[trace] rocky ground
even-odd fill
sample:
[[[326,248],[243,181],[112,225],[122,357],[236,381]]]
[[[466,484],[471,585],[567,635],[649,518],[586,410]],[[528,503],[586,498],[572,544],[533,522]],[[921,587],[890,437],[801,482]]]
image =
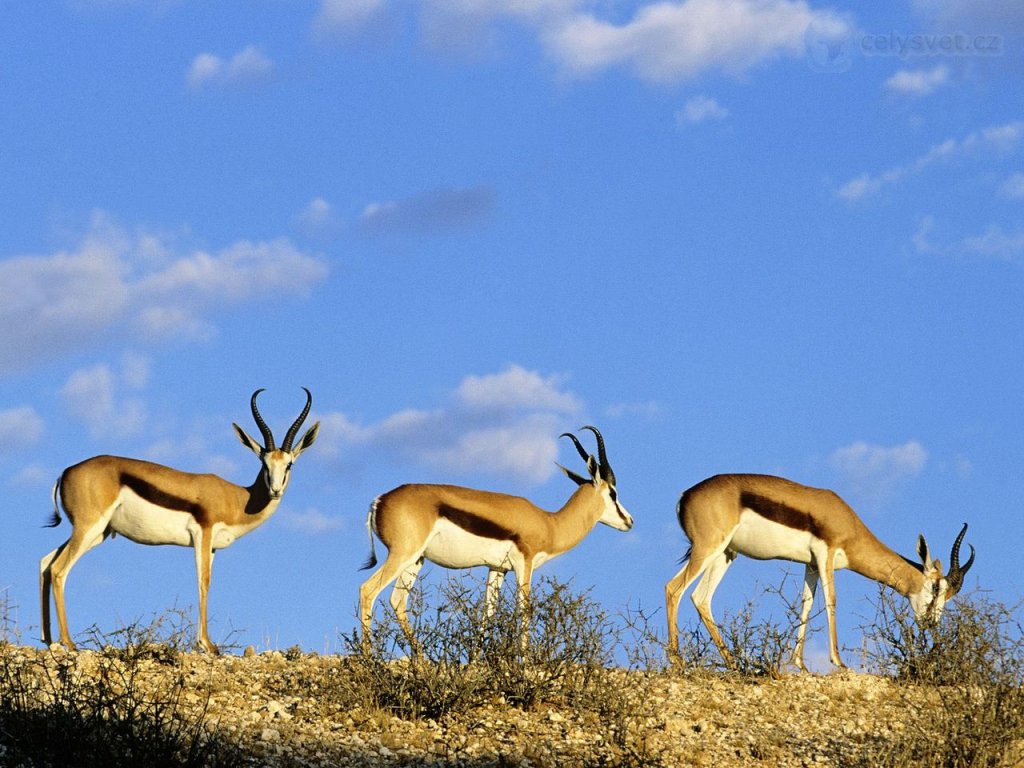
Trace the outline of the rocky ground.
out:
[[[353,692],[346,684],[349,668],[344,658],[275,652],[219,657],[171,652],[136,661],[131,675],[115,685],[134,686],[134,694],[176,697],[185,716],[204,717],[208,727],[245,752],[247,764],[274,766],[541,766],[750,766],[861,766],[891,764],[895,747],[920,731],[938,701],[936,691],[912,689],[882,678],[854,673],[786,676],[780,679],[750,678],[708,672],[648,674],[621,670],[608,673],[589,703],[541,703],[527,712],[496,699],[438,719],[398,717],[366,704],[353,703]],[[51,694],[54,679],[75,675],[91,676],[110,661],[95,651],[75,654],[7,646],[5,664],[52,675],[37,691],[41,701]],[[0,737],[0,766],[5,751]]]

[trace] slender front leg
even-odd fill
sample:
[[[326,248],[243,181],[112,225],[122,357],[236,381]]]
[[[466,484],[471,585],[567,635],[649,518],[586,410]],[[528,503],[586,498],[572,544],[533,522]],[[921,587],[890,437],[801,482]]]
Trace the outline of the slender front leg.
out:
[[[212,547],[212,531],[204,528],[194,540],[194,546],[196,562],[199,597],[199,615],[198,640],[204,649],[213,654],[218,654],[220,649],[210,640],[208,632],[207,605],[214,553]]]
[[[834,666],[845,669],[845,665],[842,661],[839,653],[836,622],[836,598],[834,582],[834,566],[835,550],[829,550],[826,554],[824,564],[819,565],[819,571],[822,571],[822,582],[829,637],[830,660]]]
[[[501,590],[507,572],[491,568],[488,572],[485,596],[485,617],[489,620],[493,618],[496,612]]]
[[[804,582],[801,603],[801,611],[796,644],[792,660],[801,671],[807,671],[803,658],[804,641],[809,617],[819,580],[819,573],[814,564],[810,562],[805,569]]]

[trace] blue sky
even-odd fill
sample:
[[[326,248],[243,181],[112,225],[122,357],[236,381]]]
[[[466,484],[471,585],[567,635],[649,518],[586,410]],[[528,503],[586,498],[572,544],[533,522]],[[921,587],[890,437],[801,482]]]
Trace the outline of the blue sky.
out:
[[[914,0],[877,7],[790,1],[442,0],[202,3],[191,0],[69,0],[0,5],[0,410],[0,473],[7,535],[0,537],[0,583],[26,636],[37,635],[37,561],[71,531],[44,529],[53,482],[63,468],[98,453],[129,455],[251,483],[259,466],[230,431],[232,420],[253,432],[248,396],[261,386],[263,414],[281,435],[311,388],[321,438],[298,462],[286,498],[273,520],[217,557],[210,602],[212,637],[249,645],[333,650],[354,621],[369,501],[403,481],[449,482],[525,495],[548,509],[559,507],[573,488],[554,465],[579,461],[560,433],[590,422],[602,428],[635,529],[626,535],[604,528],[541,571],[588,588],[611,610],[638,605],[654,613],[687,545],[673,514],[679,492],[714,472],[768,472],[839,491],[883,540],[909,556],[921,531],[944,559],[963,520],[979,556],[968,581],[1011,603],[1021,597],[1013,555],[1024,531],[1014,500],[1023,460],[1024,294],[1024,11],[1018,1]],[[104,628],[197,601],[192,553],[178,548],[146,548],[115,538],[83,557],[68,580],[71,629]],[[737,563],[715,598],[719,614],[780,579],[778,566]],[[874,586],[847,572],[838,579],[842,640],[856,645]]]

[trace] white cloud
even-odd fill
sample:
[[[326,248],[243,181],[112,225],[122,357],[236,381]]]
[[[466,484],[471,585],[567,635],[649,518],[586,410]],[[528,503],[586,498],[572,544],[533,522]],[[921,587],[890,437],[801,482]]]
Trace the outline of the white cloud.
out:
[[[991,127],[970,133],[962,140],[948,139],[930,148],[926,153],[909,163],[895,166],[877,175],[864,173],[847,182],[836,191],[838,197],[849,202],[855,202],[877,193],[884,188],[894,186],[940,162],[981,152],[1005,153],[1015,148],[1024,136],[1024,121],[1016,121],[1007,124]]]
[[[120,397],[122,388],[132,388],[137,383],[135,370],[129,371],[127,376],[115,372],[107,364],[98,364],[87,368],[79,369],[71,374],[60,392],[65,407],[74,418],[87,425],[93,437],[107,437],[126,438],[140,435],[144,432],[147,418],[145,406],[141,399],[133,397]]]
[[[285,526],[293,530],[309,535],[320,535],[333,533],[341,531],[345,528],[345,518],[328,516],[315,509],[308,509],[301,512],[288,510],[284,511],[278,518]]]
[[[1006,232],[998,225],[990,225],[982,234],[965,238],[963,245],[968,254],[989,258],[1005,260],[1015,260],[1024,256],[1024,231]]]
[[[536,35],[546,53],[568,77],[592,76],[614,67],[622,67],[648,82],[679,82],[716,69],[737,75],[780,56],[798,57],[806,54],[805,34],[812,25],[823,39],[843,39],[852,30],[848,21],[834,12],[811,9],[805,0],[664,0],[640,4],[630,20],[620,22],[599,17],[594,7],[607,10],[612,6],[579,0],[419,0],[420,31],[427,40],[446,49],[486,44],[495,23],[508,22],[523,26]],[[345,35],[374,26],[387,16],[390,5],[382,0],[323,0],[313,26],[319,36]]]
[[[1007,178],[1000,188],[1001,195],[1007,198],[1024,200],[1024,173],[1018,172]]]
[[[711,120],[722,120],[729,116],[729,110],[722,106],[713,98],[702,95],[698,95],[689,99],[681,110],[677,111],[676,116],[677,123],[681,125],[688,124],[695,124]]]
[[[320,36],[330,36],[347,33],[357,30],[378,19],[383,15],[387,5],[386,0],[322,0],[319,10],[314,20],[313,25],[314,32]]]
[[[885,81],[885,88],[893,94],[920,97],[931,94],[939,88],[949,83],[950,70],[947,65],[941,64],[929,69],[907,70],[900,70]]]
[[[935,242],[933,234],[937,224],[933,216],[924,216],[911,240],[918,254],[950,258],[985,258],[1012,261],[1024,259],[1024,231],[1006,232],[1000,225],[992,224],[981,234]]]
[[[487,186],[454,189],[444,188],[427,191],[402,200],[371,203],[365,207],[359,222],[365,232],[375,234],[413,233],[420,234],[436,233],[460,229],[479,223],[489,216],[494,206],[493,191]]]
[[[233,86],[258,84],[270,80],[274,70],[274,62],[253,45],[249,45],[227,60],[210,53],[201,53],[194,58],[186,74],[186,81],[189,87],[195,90],[212,86]]]
[[[30,405],[8,409],[0,410],[0,453],[10,453],[35,444],[40,440],[44,431],[44,421]]]
[[[186,75],[186,79],[190,87],[199,88],[206,84],[215,80],[221,75],[225,64],[221,58],[209,53],[203,53],[196,56],[193,60]]]
[[[619,403],[608,406],[605,410],[606,415],[612,418],[634,417],[649,420],[656,419],[663,415],[665,410],[662,404],[653,400]]]
[[[504,372],[479,376],[471,375],[466,377],[457,389],[457,398],[462,404],[471,409],[485,411],[499,411],[523,408],[546,410],[565,413],[577,412],[582,407],[576,396],[561,389],[564,379],[558,376],[544,377],[534,371],[529,371],[517,365],[511,365]]]
[[[549,51],[570,75],[586,76],[618,65],[630,69],[645,81],[672,82],[689,79],[712,69],[739,75],[764,62],[782,56],[797,57],[805,54],[805,34],[812,24],[819,29],[847,29],[847,22],[829,11],[815,11],[799,0],[685,0],[681,2],[657,2],[640,6],[632,20],[622,25],[600,20],[589,14],[578,14],[543,35]]]
[[[325,278],[328,269],[322,260],[302,252],[285,239],[262,242],[240,241],[218,251],[187,250],[180,254],[172,241],[147,233],[133,235],[112,224],[103,214],[96,214],[91,229],[76,248],[49,255],[0,258],[0,321],[7,330],[0,338],[0,373],[25,369],[44,360],[56,359],[112,336],[129,336],[148,342],[171,338],[202,339],[214,333],[207,317],[213,311],[267,297],[304,294]]]
[[[923,470],[928,458],[928,453],[918,441],[910,441],[904,444],[890,447],[875,445],[860,441],[832,452],[830,463],[853,488],[857,494],[877,502],[885,500],[900,483],[918,475]]]
[[[480,376],[468,375],[454,391],[448,404],[432,410],[405,409],[365,427],[344,413],[321,415],[322,428],[319,448],[344,462],[353,452],[362,455],[368,447],[379,450],[399,461],[419,464],[447,474],[482,472],[531,483],[544,482],[553,473],[558,452],[558,435],[567,429],[566,420],[580,411],[582,405],[575,395],[565,390],[561,377],[547,376],[512,365],[499,373]]]
[[[318,239],[329,239],[337,235],[341,228],[341,221],[333,206],[321,196],[311,200],[305,208],[296,215],[295,223],[302,234],[308,237]]]

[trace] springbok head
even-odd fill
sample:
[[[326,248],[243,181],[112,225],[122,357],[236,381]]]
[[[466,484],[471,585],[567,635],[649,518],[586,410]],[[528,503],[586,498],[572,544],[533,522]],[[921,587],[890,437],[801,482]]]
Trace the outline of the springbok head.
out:
[[[293,463],[301,453],[315,442],[321,422],[317,422],[307,430],[297,444],[293,447],[295,438],[311,407],[312,396],[309,390],[303,387],[307,398],[305,407],[290,427],[280,448],[276,447],[275,440],[271,430],[262,417],[257,406],[257,397],[264,389],[257,389],[253,394],[251,400],[251,409],[254,420],[262,435],[264,441],[262,445],[247,434],[238,424],[232,424],[241,442],[259,457],[263,465],[263,470],[261,474],[271,498],[277,499],[281,497],[288,483]]]
[[[961,590],[966,574],[973,564],[975,557],[974,546],[969,544],[971,552],[966,564],[960,565],[960,548],[968,527],[966,522],[954,541],[950,556],[950,566],[948,574],[943,575],[940,561],[932,558],[929,548],[923,536],[919,536],[918,545],[918,553],[921,560],[924,577],[924,585],[920,591],[910,596],[911,605],[916,619],[920,625],[928,627],[933,626],[939,621],[947,601],[953,598]]]
[[[563,433],[560,437],[569,437],[586,464],[589,477],[584,477],[561,465],[559,466],[565,474],[579,486],[591,485],[603,497],[604,505],[599,521],[600,522],[621,531],[627,531],[633,526],[633,519],[618,500],[615,475],[608,461],[604,439],[596,427],[588,425],[580,428],[593,432],[597,441],[598,457],[589,454],[575,435],[571,433]]]

